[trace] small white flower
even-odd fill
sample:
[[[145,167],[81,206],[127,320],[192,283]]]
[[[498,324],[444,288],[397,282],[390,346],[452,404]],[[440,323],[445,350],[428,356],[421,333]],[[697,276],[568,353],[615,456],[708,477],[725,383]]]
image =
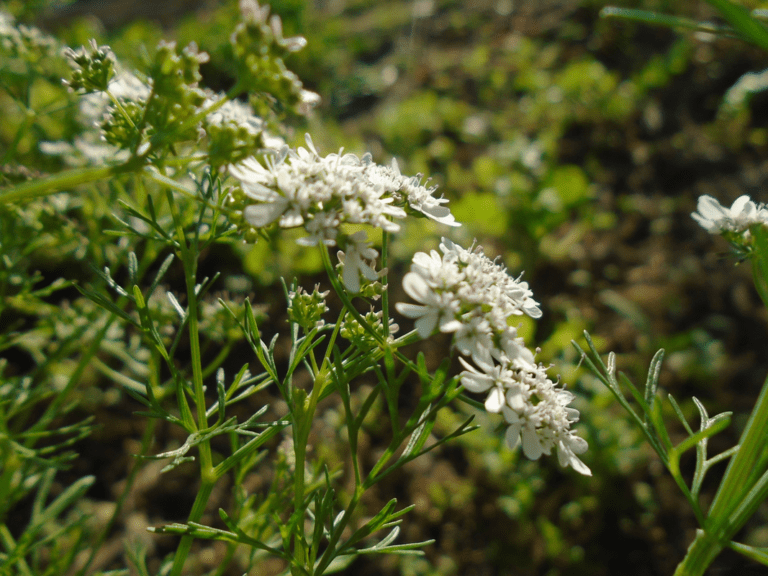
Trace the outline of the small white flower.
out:
[[[369,246],[367,239],[367,235],[365,231],[359,231],[347,238],[346,252],[339,251],[338,255],[340,260],[344,264],[343,277],[343,282],[346,288],[351,292],[355,294],[360,292],[360,277],[361,273],[368,281],[374,281],[379,277],[373,268],[366,261],[374,261],[378,256],[378,252]]]
[[[462,358],[458,358],[466,370],[460,374],[462,385],[471,392],[478,393],[489,392],[485,402],[485,409],[491,413],[500,413],[505,404],[508,392],[519,397],[520,393],[519,385],[514,381],[512,373],[503,366],[490,363],[476,362],[482,371],[482,373]]]
[[[504,357],[508,363],[512,364],[516,369],[535,369],[536,366],[533,353],[525,345],[523,338],[519,337],[515,328],[506,326],[499,339],[502,354],[496,353],[497,358]]]
[[[229,167],[229,173],[240,181],[245,194],[256,204],[278,203],[278,206],[258,208],[250,211],[254,225],[269,225],[277,220],[281,227],[305,226],[310,235],[309,243],[335,241],[338,232],[328,230],[330,226],[337,228],[345,223],[366,224],[393,233],[401,230],[397,221],[406,217],[406,211],[396,204],[396,195],[393,190],[382,185],[380,179],[371,177],[378,174],[367,155],[363,161],[353,154],[344,154],[343,150],[323,157],[319,155],[309,135],[306,136],[306,146],[293,150],[285,146],[278,154],[266,157],[263,164],[252,157]]]
[[[759,223],[764,225],[768,224],[768,211],[764,205],[756,205],[747,195],[743,195],[736,199],[730,208],[725,208],[714,198],[708,195],[701,195],[698,200],[697,211],[690,215],[706,230],[712,234],[719,234],[727,231],[742,232],[748,229],[751,225]]]
[[[564,467],[571,466],[574,470],[583,475],[592,476],[591,470],[575,455],[583,453],[588,449],[588,445],[586,441],[575,435],[570,434],[564,438],[557,441],[557,451],[559,463]]]
[[[404,316],[417,319],[415,323],[416,330],[422,338],[428,338],[438,326],[442,332],[452,332],[458,329],[462,324],[455,319],[460,304],[451,293],[446,292],[439,294],[433,291],[421,276],[413,272],[408,272],[403,279],[403,288],[409,296],[422,305],[416,305],[405,303],[396,303],[396,309]]]
[[[493,346],[491,327],[488,321],[483,316],[473,316],[466,322],[462,322],[459,328],[455,331],[453,345],[461,353],[472,358],[476,363],[485,362],[490,362],[492,357],[491,350]]]
[[[535,460],[539,459],[542,454],[549,453],[545,448],[536,430],[535,420],[531,418],[525,413],[522,415],[506,406],[501,409],[505,419],[509,425],[505,435],[506,442],[509,448],[513,449],[520,443],[522,443],[523,452],[528,459]]]
[[[486,258],[479,246],[467,250],[444,238],[440,246],[442,255],[436,251],[414,254],[410,272],[403,279],[403,289],[419,305],[399,303],[395,306],[401,314],[416,319],[415,328],[423,339],[439,328],[441,332],[454,332],[453,345],[461,354],[472,358],[476,367],[460,357],[460,361],[465,369],[460,375],[461,383],[468,392],[487,393],[484,406],[489,413],[502,413],[507,423],[506,442],[511,449],[521,443],[524,456],[534,460],[557,449],[559,462],[583,474],[590,474],[589,470],[575,455],[586,451],[587,444],[570,430],[570,425],[578,420],[578,411],[568,407],[574,396],[561,388],[546,375],[547,367],[536,363],[534,355],[509,322],[510,317],[525,313],[534,318],[541,317],[541,311],[527,283],[511,277],[503,266]]]

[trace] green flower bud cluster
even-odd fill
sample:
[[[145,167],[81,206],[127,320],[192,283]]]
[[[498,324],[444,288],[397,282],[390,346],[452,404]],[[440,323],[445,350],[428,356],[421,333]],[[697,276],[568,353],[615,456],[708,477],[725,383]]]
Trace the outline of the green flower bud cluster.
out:
[[[112,109],[105,116],[100,125],[104,139],[110,144],[126,150],[136,150],[142,141],[142,132],[139,128],[144,117],[145,105],[141,102],[121,99],[121,106],[119,111]]]
[[[195,118],[209,94],[198,85],[202,78],[199,72],[199,65],[208,61],[208,54],[199,52],[194,42],[179,51],[175,43],[161,41],[148,72],[148,80],[143,82],[131,74],[119,73],[104,90],[109,93],[113,104],[106,109],[99,123],[105,140],[110,144],[142,154],[150,147],[155,152],[181,141],[198,139],[200,123]]]
[[[318,292],[319,285],[315,285],[314,290],[311,294],[307,292],[300,286],[294,291],[289,292],[288,305],[288,316],[290,321],[297,324],[307,333],[316,328],[320,328],[325,324],[321,317],[329,309],[324,302],[330,291]]]
[[[71,80],[65,83],[73,91],[84,94],[103,91],[107,90],[108,85],[115,73],[115,57],[109,46],[98,46],[96,41],[92,39],[88,49],[84,46],[76,50],[67,47],[63,53],[73,70]]]
[[[237,26],[230,39],[235,60],[239,69],[239,80],[242,84],[242,88],[250,92],[270,94],[271,98],[285,108],[295,110],[304,115],[320,100],[317,95],[303,89],[303,85],[297,76],[285,67],[284,58],[289,54],[302,49],[307,43],[303,37],[282,38],[282,21],[275,14],[269,19],[269,6],[260,7],[256,0],[241,0],[240,4],[243,21]]]
[[[239,234],[247,244],[255,244],[260,236],[260,228],[254,226],[245,219],[243,212],[246,206],[254,203],[249,199],[241,188],[238,186],[229,190],[224,199],[223,206],[226,211],[228,220],[235,226]]]
[[[146,123],[150,128],[149,133],[152,137],[154,146],[173,141],[195,139],[197,134],[197,123],[185,126],[185,122],[197,114],[208,94],[198,85],[202,78],[199,72],[200,65],[210,59],[206,52],[199,52],[196,43],[191,43],[180,51],[175,42],[161,41],[149,72],[152,83],[152,91],[146,108]]]
[[[339,333],[345,339],[353,343],[358,347],[364,349],[371,349],[380,346],[374,338],[351,314],[347,314],[344,318]],[[391,335],[397,333],[399,327],[390,317],[389,322],[389,331],[385,335],[384,325],[382,320],[383,314],[382,310],[376,311],[372,309],[362,317],[368,325],[383,339],[387,338]]]
[[[258,150],[265,147],[263,127],[264,123],[261,119],[254,116],[250,106],[236,100],[226,102],[216,111],[208,115],[204,121],[203,126],[208,137],[208,153],[210,163],[214,166],[221,166],[231,163],[237,163],[252,155]]]

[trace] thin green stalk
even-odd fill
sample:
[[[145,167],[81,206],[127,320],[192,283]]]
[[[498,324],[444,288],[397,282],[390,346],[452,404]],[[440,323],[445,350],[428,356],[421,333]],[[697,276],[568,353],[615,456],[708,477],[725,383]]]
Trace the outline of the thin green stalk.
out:
[[[382,301],[382,320],[385,338],[389,339],[389,290],[388,273],[386,273],[381,280],[383,286]],[[383,230],[382,238],[381,262],[382,270],[387,270],[388,262],[388,255],[389,233]]]
[[[737,515],[740,521],[734,521],[734,515],[743,505],[756,483],[763,475],[768,464],[768,454],[765,448],[765,439],[768,432],[768,379],[767,379],[740,440],[739,449],[731,459],[718,489],[702,530],[699,530],[685,557],[676,570],[675,576],[701,576],[724,547],[726,547],[748,517],[742,514]]]
[[[327,547],[317,564],[314,573],[315,576],[321,576],[333,560],[334,558],[333,554],[344,530],[351,519],[352,515],[362,496],[366,489],[362,485],[358,485],[342,517],[336,525]]]
[[[189,334],[192,371],[192,384],[197,420],[197,430],[208,428],[203,379],[202,360],[200,347],[198,299],[196,289],[197,255],[196,246],[190,247],[187,243],[182,225],[176,211],[172,193],[168,190],[167,196],[175,224],[184,269],[188,303],[187,324]],[[198,446],[200,462],[201,486],[187,522],[198,522],[201,518],[214,485],[218,479],[212,460],[210,441],[203,441]],[[170,576],[180,576],[183,566],[192,544],[193,537],[185,534],[182,538],[176,551]]]
[[[293,423],[294,437],[295,468],[294,477],[294,508],[295,512],[303,510],[305,497],[305,482],[306,450],[316,408],[324,388],[330,383],[329,370],[329,362],[325,360],[320,369],[315,375],[311,394],[308,399],[304,394],[294,394],[293,398],[297,404],[301,402],[301,406],[295,405],[293,411],[294,419],[299,419]],[[312,574],[312,567],[307,565],[308,557],[304,546],[305,536],[303,519],[297,523],[298,534],[294,540],[294,561],[299,561],[308,572]]]
[[[294,422],[293,426],[294,434],[294,458],[295,462],[294,477],[294,511],[297,512],[303,508],[305,485],[305,471],[306,443],[303,439],[303,432],[304,422],[298,424]],[[303,518],[297,522],[297,528],[299,533],[295,535],[293,543],[293,562],[300,562],[303,567],[306,563],[306,552],[304,548],[304,524]]]
[[[143,162],[143,159],[134,158],[125,163],[112,166],[102,166],[90,168],[79,168],[58,173],[48,177],[29,181],[0,191],[0,205],[13,202],[25,201],[49,195],[84,184],[113,177],[120,174],[137,170]]]
[[[188,517],[188,522],[199,522],[202,517],[215,484],[215,480],[209,482],[203,481],[201,485],[190,513]],[[176,551],[173,564],[170,572],[170,576],[180,576],[194,540],[194,536],[188,535],[184,535],[181,539]]]

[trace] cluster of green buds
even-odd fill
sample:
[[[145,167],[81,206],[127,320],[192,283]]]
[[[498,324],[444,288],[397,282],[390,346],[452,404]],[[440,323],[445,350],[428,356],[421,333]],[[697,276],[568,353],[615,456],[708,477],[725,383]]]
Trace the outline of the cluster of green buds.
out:
[[[289,321],[298,325],[307,333],[317,328],[321,328],[325,323],[321,316],[329,310],[325,301],[330,291],[319,292],[319,284],[314,287],[312,294],[303,289],[305,288],[299,287],[290,291],[288,295],[288,315]]]
[[[202,78],[199,71],[199,66],[209,60],[208,54],[200,51],[195,43],[191,43],[182,49],[178,49],[175,42],[165,42],[161,41],[149,72],[152,82],[152,92],[147,104],[146,115],[146,123],[153,128],[151,136],[154,145],[166,140],[194,139],[197,134],[197,121],[191,121],[198,113],[200,107],[205,101],[208,94],[198,85]]]
[[[208,152],[210,163],[214,166],[221,166],[231,163],[237,163],[252,155],[256,151],[265,147],[264,121],[254,115],[250,106],[237,100],[228,100],[212,113],[208,114],[203,122],[203,127],[208,137]]]
[[[244,211],[247,206],[253,203],[247,196],[239,185],[229,189],[223,201],[223,207],[226,211],[229,222],[235,226],[238,234],[247,244],[255,244],[261,235],[261,227],[257,227],[251,224],[244,216]]]
[[[319,95],[306,90],[297,76],[285,67],[284,58],[291,53],[301,50],[306,44],[306,40],[302,37],[283,38],[281,19],[276,15],[269,16],[269,6],[261,7],[257,0],[239,0],[243,21],[237,26],[230,39],[233,51],[233,55],[239,69],[238,75],[241,88],[249,92],[268,94],[285,108],[305,114],[319,102]],[[258,114],[265,115],[267,111],[256,110]]]
[[[344,317],[339,334],[345,339],[353,343],[359,348],[366,349],[377,348],[380,344],[367,329],[362,326],[354,316],[348,314]],[[399,331],[399,327],[390,317],[388,330],[386,332],[383,322],[383,310],[375,311],[372,308],[369,312],[362,316],[366,324],[379,336],[380,340],[386,340]]]
[[[106,91],[109,83],[115,73],[115,65],[116,61],[113,51],[107,46],[98,46],[96,41],[92,38],[88,47],[84,46],[78,49],[66,48],[63,53],[72,68],[71,80],[64,82],[71,90],[83,94]]]

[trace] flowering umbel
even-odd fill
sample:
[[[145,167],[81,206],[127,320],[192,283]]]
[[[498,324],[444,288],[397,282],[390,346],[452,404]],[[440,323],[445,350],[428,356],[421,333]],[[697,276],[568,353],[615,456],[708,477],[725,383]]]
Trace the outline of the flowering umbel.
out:
[[[376,259],[377,252],[367,246],[365,236],[358,233],[347,236],[339,233],[343,224],[369,225],[387,232],[398,232],[402,226],[397,222],[411,213],[421,215],[443,224],[459,226],[445,204],[447,199],[433,197],[434,187],[429,188],[422,184],[420,176],[406,177],[401,174],[395,161],[389,166],[380,166],[373,162],[370,153],[361,157],[341,151],[323,157],[316,150],[308,134],[306,140],[307,148],[292,149],[286,146],[266,158],[263,164],[253,157],[229,167],[229,173],[240,181],[241,191],[228,206],[242,215],[245,222],[257,229],[276,224],[283,228],[303,227],[308,235],[298,240],[299,244],[333,246],[340,242],[346,251],[344,284],[353,292],[359,292],[359,275],[372,281],[377,277],[366,261]]]
[[[403,279],[404,290],[419,304],[397,303],[396,308],[401,314],[416,319],[416,329],[424,339],[437,330],[453,334],[453,347],[473,361],[474,365],[460,358],[465,369],[460,375],[462,384],[467,391],[486,394],[485,407],[490,413],[502,413],[508,425],[506,440],[508,446],[513,449],[520,443],[527,458],[535,459],[556,449],[561,465],[573,467],[580,474],[591,475],[590,469],[576,456],[587,450],[587,442],[570,430],[570,425],[578,420],[579,412],[567,406],[575,397],[547,377],[547,367],[536,362],[533,354],[510,321],[517,315],[525,314],[538,319],[542,313],[527,283],[511,277],[503,266],[487,258],[480,247],[465,249],[444,238],[440,246],[442,252],[418,253],[414,255],[411,270]]]

